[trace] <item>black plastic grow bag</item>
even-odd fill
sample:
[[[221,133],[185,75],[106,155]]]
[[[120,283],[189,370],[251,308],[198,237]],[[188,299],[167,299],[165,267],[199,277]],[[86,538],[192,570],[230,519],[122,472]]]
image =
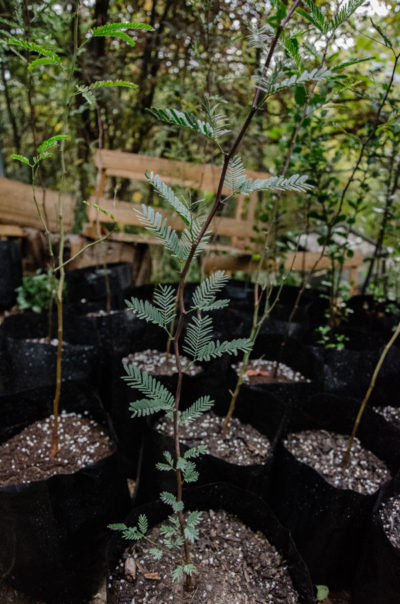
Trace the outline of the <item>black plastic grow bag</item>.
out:
[[[126,483],[119,473],[116,452],[109,456],[72,474],[56,475],[46,480],[0,487],[0,540],[2,544],[0,558],[0,571],[5,580],[15,588],[47,603],[56,604],[83,604],[99,586],[104,571],[105,549],[107,538],[106,524],[115,521],[128,511],[129,501]],[[1,437],[2,442],[31,423],[50,414],[53,395],[52,389],[42,389],[14,394],[14,401],[8,400],[8,428],[2,430]],[[61,409],[87,414],[107,428],[107,420],[98,397],[85,385],[68,383],[62,388]],[[1,412],[3,417],[7,410],[0,398]]]
[[[307,567],[299,555],[288,532],[278,521],[268,506],[261,498],[242,490],[223,483],[216,483],[193,489],[184,495],[185,509],[194,510],[222,509],[229,513],[233,514],[254,531],[261,531],[284,558],[295,589],[299,596],[299,604],[310,604],[314,603],[313,589]],[[136,525],[139,514],[146,514],[151,527],[165,520],[170,513],[170,508],[158,501],[140,506],[134,509],[125,521],[128,526]],[[109,573],[113,573],[121,555],[127,546],[127,542],[122,539],[119,535],[115,535],[110,543],[108,560],[109,566]],[[119,604],[118,594],[113,594],[108,587],[107,604]]]
[[[16,301],[16,294],[15,289],[22,284],[22,264],[20,250],[18,243],[12,240],[6,240],[4,241],[0,241],[0,311],[11,307]]]
[[[123,308],[125,293],[133,285],[133,265],[130,263],[116,263],[112,264],[107,264],[105,268],[102,265],[67,271],[66,276],[68,299],[69,303],[78,303],[82,300],[86,302],[89,301],[100,301],[105,304],[107,295],[106,284],[106,276],[108,276],[111,295],[111,303],[113,308]]]
[[[280,521],[289,529],[296,544],[309,567],[314,583],[327,585],[333,589],[348,589],[351,585],[362,549],[364,532],[379,490],[369,496],[347,489],[342,489],[332,486],[314,469],[298,460],[280,443],[276,451],[271,490],[271,504]],[[344,434],[350,433],[359,406],[353,401],[322,394],[312,398],[295,409],[289,421],[288,431],[322,429]],[[386,447],[384,438],[375,438],[375,425],[367,413],[361,424],[358,436],[362,444],[373,452],[387,464],[389,469],[393,469],[390,451]]]
[[[382,503],[393,496],[400,497],[400,475],[398,477],[382,488],[373,512],[371,522],[368,528],[363,546],[363,552],[358,567],[352,591],[352,603],[357,604],[398,604],[400,597],[400,548],[396,547],[389,539],[383,527],[379,512]]]
[[[5,341],[5,361],[7,365],[7,383],[10,391],[15,391],[49,385],[55,383],[57,350],[56,342],[50,343],[41,340],[46,339],[48,332],[48,317],[44,315],[38,315],[34,313],[26,313],[7,317],[2,325]],[[94,334],[87,334],[87,343],[77,343],[78,339],[69,339],[72,335],[66,323],[64,333],[64,341],[62,355],[62,381],[68,381],[93,380],[97,357]],[[52,322],[52,336],[54,336],[57,322],[54,315]]]
[[[299,382],[274,382],[249,386],[248,388],[261,393],[268,393],[281,399],[289,407],[310,396],[319,390],[320,380],[320,362],[311,351],[297,340],[293,338],[288,338],[282,354],[282,363],[299,372],[305,377],[307,381]],[[262,331],[256,341],[254,347],[251,353],[251,358],[256,359],[261,358],[274,361],[277,359],[279,353],[282,340],[282,334],[264,332]],[[235,370],[230,367],[228,373],[228,388],[233,391],[237,382],[237,374]],[[238,364],[237,358],[231,358],[230,363]]]

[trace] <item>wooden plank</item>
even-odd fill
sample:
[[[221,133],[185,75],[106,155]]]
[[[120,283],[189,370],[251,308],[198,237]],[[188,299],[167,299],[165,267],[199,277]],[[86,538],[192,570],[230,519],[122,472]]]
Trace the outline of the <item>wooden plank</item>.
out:
[[[91,197],[89,201],[92,203],[97,203],[101,208],[114,217],[115,222],[125,225],[138,226],[143,226],[134,210],[141,210],[140,204],[102,198]],[[217,234],[231,237],[240,236],[240,238],[249,238],[255,235],[252,224],[242,220],[234,218],[216,216],[212,222],[210,229]],[[160,208],[153,208],[161,213],[163,217],[166,217],[171,227],[182,232],[185,226],[182,220],[174,213],[168,209]],[[88,208],[88,216],[89,222],[94,222],[98,219],[103,222],[111,222],[102,212],[90,206]]]
[[[249,254],[235,256],[224,256],[210,255],[204,258],[202,265],[205,274],[217,270],[255,272],[259,266],[259,260],[252,260]],[[310,272],[318,259],[315,271],[325,270],[331,267],[331,260],[326,256],[320,257],[320,252],[287,252],[284,264],[286,270],[292,269],[302,272]],[[359,267],[363,262],[363,256],[361,252],[356,252],[353,258],[346,259],[342,267],[351,269]],[[272,260],[268,260],[264,269],[268,268],[272,270],[276,270],[276,263]]]
[[[216,193],[221,173],[221,167],[211,164],[197,164],[162,158],[111,150],[96,150],[95,159],[96,166],[106,170],[108,176],[119,176],[142,181],[146,180],[144,175],[146,170],[158,174],[168,184],[174,184],[196,189],[206,192],[212,192]],[[247,171],[248,177],[264,179],[268,178],[271,174],[264,172]],[[224,187],[223,191],[225,195],[230,192],[228,188]]]
[[[17,225],[12,225],[0,224],[0,236],[3,237],[15,237],[20,238],[25,237],[25,233],[24,229]]]
[[[22,227],[27,226],[43,230],[42,224],[37,214],[33,199],[32,188],[30,185],[4,178],[0,178],[0,223],[15,225]],[[38,187],[36,193],[37,200],[41,208],[46,213],[50,232],[58,232],[58,192],[48,189],[43,189]],[[75,200],[73,196],[69,194],[63,194],[64,216],[64,224],[66,232],[71,231],[74,223],[74,216]]]

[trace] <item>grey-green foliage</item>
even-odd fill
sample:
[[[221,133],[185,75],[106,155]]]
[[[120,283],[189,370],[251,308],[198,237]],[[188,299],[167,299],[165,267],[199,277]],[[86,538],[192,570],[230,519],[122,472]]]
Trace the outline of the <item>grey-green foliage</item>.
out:
[[[159,176],[152,173],[145,172],[150,183],[158,194],[163,198],[182,220],[185,227],[180,235],[168,222],[168,218],[151,206],[144,205],[143,203],[140,210],[135,209],[136,214],[141,222],[150,233],[156,237],[162,240],[164,246],[179,262],[181,266],[183,266],[192,250],[193,245],[199,238],[204,222],[204,217],[200,215],[195,215],[194,210],[199,204],[193,204],[177,197],[171,187],[165,184]],[[211,233],[208,231],[204,233],[193,257],[197,256],[208,242]]]
[[[247,195],[257,191],[288,191],[305,192],[311,189],[313,186],[307,183],[308,176],[295,174],[289,177],[277,176],[272,176],[266,179],[258,179],[246,178],[245,170],[240,156],[235,156],[229,163],[226,180],[226,186],[236,193]]]
[[[57,282],[50,271],[46,272],[39,270],[34,275],[28,276],[23,276],[22,285],[16,288],[18,305],[21,310],[31,310],[36,313],[46,312],[49,308],[52,300],[55,300],[56,295]]]
[[[251,345],[247,339],[239,339],[228,341],[213,341],[213,322],[211,316],[205,313],[225,308],[229,301],[216,298],[228,281],[224,271],[218,271],[200,283],[194,290],[191,303],[187,313],[192,315],[186,330],[183,346],[183,350],[190,358],[190,363],[209,360],[225,353],[233,355],[250,350]],[[167,554],[177,559],[181,557],[175,550],[181,550],[184,542],[177,514],[184,510],[184,501],[178,501],[175,495],[165,490],[160,495],[162,502],[171,507],[173,514],[169,516],[168,523],[163,524],[160,529],[161,543],[155,544],[147,536],[148,525],[146,517],[140,515],[136,526],[128,527],[124,524],[109,525],[114,530],[121,531],[124,537],[131,540],[148,539],[153,546],[149,551],[156,560]],[[133,417],[142,417],[164,411],[169,421],[173,419],[175,402],[174,395],[156,378],[132,365],[125,365],[126,374],[123,378],[131,387],[138,390],[145,397],[131,403],[129,407]],[[157,325],[168,332],[169,337],[173,338],[176,309],[176,291],[171,285],[158,285],[151,302],[133,298],[127,302],[128,307],[140,318]],[[160,471],[175,472],[180,471],[183,484],[195,483],[199,476],[195,460],[208,451],[203,444],[187,450],[176,460],[169,451],[164,451],[163,460],[157,463],[156,468]],[[176,210],[187,225],[192,225],[194,221],[190,206],[181,204],[170,188],[165,186],[159,178],[152,174],[147,176],[158,192]],[[214,402],[210,395],[203,395],[182,411],[178,410],[178,423],[183,425],[194,421],[212,408]],[[191,511],[186,514],[184,530],[184,537],[192,543],[198,538],[198,525],[201,519],[201,511]],[[186,575],[192,575],[195,571],[195,565],[178,563],[173,572],[172,580],[180,580]],[[177,234],[174,245],[180,245]],[[166,244],[172,239],[170,230]]]

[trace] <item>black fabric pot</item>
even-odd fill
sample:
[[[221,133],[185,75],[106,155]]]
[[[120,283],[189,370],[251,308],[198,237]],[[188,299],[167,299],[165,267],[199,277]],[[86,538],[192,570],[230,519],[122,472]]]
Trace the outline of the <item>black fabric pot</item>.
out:
[[[222,481],[254,493],[265,498],[268,493],[274,450],[287,420],[285,407],[281,401],[272,396],[251,397],[244,391],[244,396],[238,401],[235,411],[235,417],[245,424],[250,424],[269,439],[271,446],[271,454],[264,464],[241,465],[225,461],[210,454],[200,456],[196,461],[196,467],[199,472],[199,479],[195,485]],[[136,500],[139,503],[156,499],[161,491],[174,491],[176,481],[173,473],[155,470],[156,463],[163,460],[163,451],[169,451],[174,456],[174,438],[160,434],[153,426],[154,422],[148,421],[145,433],[143,457]],[[182,452],[190,448],[182,444],[181,448]],[[217,405],[216,412],[220,411]],[[221,420],[225,414],[221,414]]]
[[[385,531],[379,514],[379,510],[383,502],[393,496],[400,496],[400,475],[398,477],[382,488],[374,509],[370,525],[367,530],[362,555],[358,567],[352,591],[352,603],[357,604],[398,604],[400,596],[400,549],[394,546],[389,539]]]
[[[297,552],[288,532],[278,521],[265,502],[256,496],[245,491],[223,483],[217,483],[194,489],[185,495],[185,509],[194,510],[222,509],[236,516],[245,524],[255,531],[261,531],[286,560],[289,573],[301,604],[312,604],[314,600],[312,586],[307,568]],[[135,508],[125,521],[128,526],[136,525],[139,515],[144,513],[148,518],[150,528],[164,521],[170,513],[170,508],[158,501]],[[127,544],[119,535],[115,535],[110,544],[109,553],[109,573],[113,572]],[[117,596],[108,589],[107,598],[107,604],[118,604]]]
[[[335,394],[342,394],[362,400],[367,390],[373,373],[384,347],[379,340],[365,338],[358,333],[353,339],[353,348],[347,347],[343,350],[329,349],[314,346],[308,347],[321,362],[321,390]],[[393,346],[388,353],[379,374],[370,400],[371,404],[384,402],[388,404],[397,400],[400,387],[400,350]]]
[[[378,491],[370,495],[365,495],[346,489],[336,488],[328,483],[319,473],[306,464],[299,461],[281,443],[277,448],[273,472],[272,492],[271,504],[280,521],[289,529],[296,544],[309,567],[314,583],[327,585],[333,589],[348,589],[353,579],[357,563],[362,550],[363,537],[372,508],[377,497]],[[344,434],[350,433],[356,414],[358,405],[351,401],[322,394],[313,397],[295,409],[288,424],[288,432],[305,430],[322,429]],[[386,450],[384,440],[376,439],[373,421],[367,413],[362,422],[358,435],[361,443],[384,461],[391,468],[390,451]]]
[[[2,545],[0,557],[1,572],[7,582],[17,589],[47,603],[68,604],[82,604],[97,590],[104,570],[104,557],[107,538],[106,524],[120,518],[129,508],[129,498],[126,483],[119,473],[116,452],[109,456],[72,474],[56,475],[46,480],[8,486],[0,488],[0,537]],[[53,394],[52,389],[38,389],[14,394],[14,407],[8,399],[9,410],[12,414],[7,430],[2,430],[1,441],[16,433],[32,422],[45,417],[51,412]],[[61,409],[87,413],[106,428],[106,417],[98,398],[87,386],[69,383],[62,388]],[[1,413],[6,412],[1,398]]]
[[[141,346],[143,341],[146,327],[145,323],[137,318],[132,311],[125,309],[120,311],[113,311],[109,314],[85,315],[66,315],[65,321],[66,331],[70,336],[70,341],[78,341],[82,343],[90,343],[94,345],[97,351],[97,358],[95,376],[96,385],[106,408],[110,409],[113,391],[113,373],[112,369],[114,358],[121,358],[137,346]]]
[[[5,337],[5,352],[8,380],[8,387],[10,391],[15,391],[49,385],[55,383],[57,350],[57,346],[46,342],[31,341],[31,339],[39,339],[47,336],[48,320],[46,316],[33,313],[26,313],[7,317],[2,326]],[[92,344],[79,344],[67,340],[71,334],[66,327],[64,334],[67,343],[63,345],[62,356],[62,381],[93,380],[97,357],[97,352],[94,343],[94,337],[92,337]],[[56,318],[53,316],[52,325],[54,331],[56,328]]]
[[[15,289],[22,284],[22,263],[19,245],[16,241],[10,240],[0,241],[0,311],[12,307],[16,301],[16,294]]]
[[[248,387],[261,395],[263,393],[275,396],[283,400],[288,407],[295,404],[299,401],[310,396],[319,389],[320,363],[311,350],[304,346],[297,340],[293,338],[288,338],[282,354],[282,362],[301,374],[310,381],[305,382],[269,383]],[[278,356],[282,339],[282,334],[270,333],[261,332],[256,341],[251,354],[252,359],[262,358],[268,360],[276,360]],[[237,382],[237,372],[230,366],[228,374],[228,388],[233,391]],[[236,357],[231,363],[237,363]]]
[[[393,328],[399,320],[399,309],[398,304],[390,301],[382,302],[378,302],[370,295],[357,295],[349,299],[346,306],[352,311],[349,317],[349,327],[361,327],[367,329],[371,334],[371,331],[381,334],[387,339],[389,339]]]
[[[105,269],[103,266],[95,266],[69,271],[66,274],[66,279],[68,298],[69,303],[76,303],[82,300],[87,301],[102,301],[105,308],[106,296],[106,281],[105,277],[108,276],[111,295],[112,308],[122,308],[124,305],[125,292],[133,285],[133,265],[130,263],[116,263],[114,264],[107,264]]]

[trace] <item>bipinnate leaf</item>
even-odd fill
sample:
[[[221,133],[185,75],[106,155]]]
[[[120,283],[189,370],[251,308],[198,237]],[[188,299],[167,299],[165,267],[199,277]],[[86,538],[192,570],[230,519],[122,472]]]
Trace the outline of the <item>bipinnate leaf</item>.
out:
[[[221,291],[228,281],[228,277],[224,271],[217,271],[209,276],[198,285],[193,293],[192,304],[192,308],[197,310],[206,311],[214,310],[226,307],[230,302],[227,300],[220,300],[216,302],[216,294]]]
[[[211,124],[202,120],[197,118],[193,112],[180,111],[172,108],[158,109],[153,107],[146,110],[158,120],[168,124],[186,128],[212,139],[216,139],[216,134]]]
[[[37,149],[38,153],[42,154],[48,151],[52,148],[56,146],[60,141],[68,139],[68,135],[56,135],[52,137],[51,137],[43,142]]]
[[[190,423],[194,421],[200,417],[204,413],[208,411],[212,408],[214,404],[214,400],[212,400],[208,394],[199,398],[183,412],[181,412],[180,418],[180,422],[184,424]],[[187,451],[184,457],[187,457]]]
[[[163,182],[159,175],[156,175],[152,172],[145,171],[146,177],[151,185],[157,192],[177,213],[187,226],[190,226],[192,221],[192,214],[187,205],[178,199],[171,187],[170,187]]]
[[[30,162],[28,158],[22,155],[18,154],[11,154],[11,158],[16,160],[30,167],[31,166]]]

